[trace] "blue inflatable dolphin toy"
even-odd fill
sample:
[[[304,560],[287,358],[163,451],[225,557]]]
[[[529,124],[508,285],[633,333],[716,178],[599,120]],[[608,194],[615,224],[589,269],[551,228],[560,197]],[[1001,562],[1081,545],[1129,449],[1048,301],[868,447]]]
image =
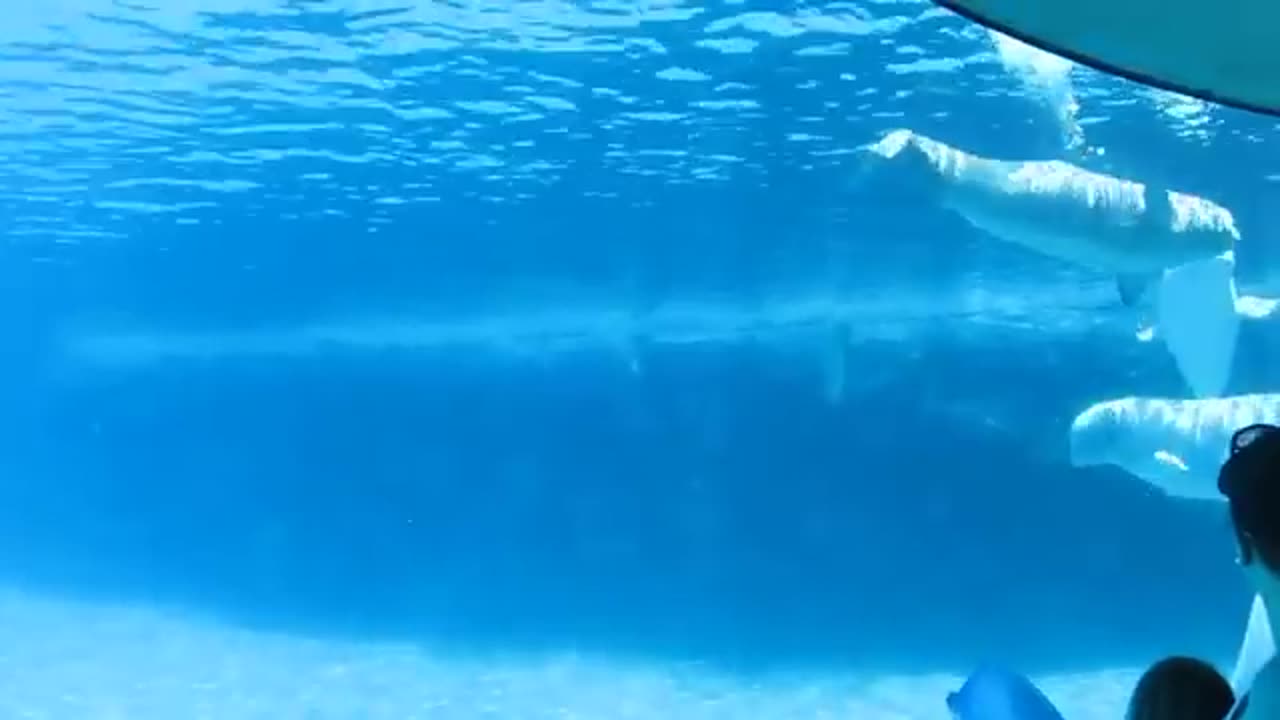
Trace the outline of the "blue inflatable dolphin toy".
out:
[[[1044,694],[1025,676],[998,667],[984,666],[972,673],[959,690],[949,693],[945,701],[955,720],[1063,720],[1062,716]]]

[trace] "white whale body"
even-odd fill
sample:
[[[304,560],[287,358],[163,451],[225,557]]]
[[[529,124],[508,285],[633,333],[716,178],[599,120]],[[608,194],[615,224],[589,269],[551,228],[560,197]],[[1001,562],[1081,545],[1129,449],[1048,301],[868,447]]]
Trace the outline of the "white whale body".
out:
[[[887,133],[877,142],[859,149],[863,171],[874,170],[877,163],[892,163],[918,173],[921,181],[932,181],[939,191],[938,202],[976,227],[1000,239],[1087,268],[1124,277],[1151,276],[1191,261],[1219,256],[1233,249],[1240,237],[1231,212],[1207,199],[1098,173],[1061,161],[1011,161],[981,157],[909,130],[899,129]]]
[[[857,151],[856,182],[887,181],[922,191],[927,198],[991,237],[1082,268],[1115,277],[1122,302],[1130,307],[1154,299],[1159,334],[1197,397],[1214,397],[1226,390],[1240,324],[1234,275],[1234,250],[1240,235],[1229,210],[1201,197],[1094,172],[1059,160],[1010,161],[982,157],[906,129],[896,129]]]
[[[1224,502],[1216,487],[1217,471],[1226,458],[1230,436],[1236,429],[1255,422],[1280,423],[1280,394],[1253,394],[1218,398],[1186,399],[1130,397],[1109,400],[1092,405],[1075,417],[1070,430],[1070,460],[1076,467],[1112,465],[1124,470],[1172,496]]]
[[[1095,403],[1075,418],[1070,429],[1070,459],[1076,467],[1110,465],[1118,467],[1172,496],[1226,502],[1216,488],[1217,472],[1227,455],[1231,433],[1239,428],[1256,422],[1280,423],[1280,394],[1254,394],[1219,398],[1181,400],[1177,399],[1130,397]],[[1277,652],[1261,596],[1255,596],[1230,682],[1238,695],[1248,688],[1259,669]]]

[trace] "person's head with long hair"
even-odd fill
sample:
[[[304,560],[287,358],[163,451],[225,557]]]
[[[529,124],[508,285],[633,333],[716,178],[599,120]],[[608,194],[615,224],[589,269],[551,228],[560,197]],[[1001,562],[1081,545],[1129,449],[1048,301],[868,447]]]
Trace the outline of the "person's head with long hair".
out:
[[[1172,656],[1155,663],[1140,678],[1130,698],[1125,720],[1222,720],[1234,704],[1234,694],[1229,683],[1212,664],[1190,657]]]

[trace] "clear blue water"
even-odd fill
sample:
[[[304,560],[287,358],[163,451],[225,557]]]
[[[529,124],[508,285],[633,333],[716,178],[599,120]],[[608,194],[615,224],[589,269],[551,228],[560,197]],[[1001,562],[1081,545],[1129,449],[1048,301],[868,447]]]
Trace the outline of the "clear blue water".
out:
[[[1112,281],[993,242],[943,212],[848,189],[850,150],[900,125],[991,156],[1062,156],[1060,107],[1003,62],[987,33],[924,2],[477,2],[210,0],[182,3],[50,0],[6,11],[0,26],[0,348],[0,573],[8,638],[0,676],[32,717],[215,717],[549,717],[578,701],[585,717],[749,717],[774,698],[778,718],[847,711],[868,673],[958,673],[991,658],[1030,673],[1086,673],[1139,666],[1173,650],[1228,660],[1239,638],[1249,597],[1234,565],[1222,506],[1170,499],[1118,469],[1072,469],[1066,431],[1076,413],[1107,397],[1186,393],[1167,353],[1136,340]],[[1242,272],[1265,276],[1280,160],[1272,121],[1174,100],[1076,67],[1069,77],[1095,168],[1203,194],[1231,208],[1244,236]],[[501,703],[465,684],[477,658],[580,653],[667,680],[599,680],[592,670],[497,681]],[[1266,338],[1241,359],[1232,392],[1268,391]],[[729,680],[714,708],[676,690],[691,668]],[[311,648],[307,695],[265,636]],[[373,641],[436,658],[420,665],[346,658]],[[222,652],[237,666],[214,680],[188,672]],[[161,660],[136,651],[148,638],[173,644]],[[366,681],[333,681],[333,667],[362,668]],[[396,705],[389,690],[446,697]],[[774,694],[754,682],[781,674],[792,684]],[[820,695],[803,694],[805,674],[829,679]]]

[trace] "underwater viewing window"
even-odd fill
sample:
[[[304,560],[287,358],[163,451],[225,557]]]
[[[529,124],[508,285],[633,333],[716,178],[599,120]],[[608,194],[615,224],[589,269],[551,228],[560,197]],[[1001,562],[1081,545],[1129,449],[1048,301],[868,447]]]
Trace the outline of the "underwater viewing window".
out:
[[[0,719],[644,720],[1149,720],[1150,708],[1264,708],[1274,644],[1266,559],[1273,556],[1268,474],[1280,432],[1280,138],[1276,110],[1270,7],[1251,0],[1211,17],[1179,3],[877,0],[787,3],[734,0],[59,0],[9,3],[0,36]]]

